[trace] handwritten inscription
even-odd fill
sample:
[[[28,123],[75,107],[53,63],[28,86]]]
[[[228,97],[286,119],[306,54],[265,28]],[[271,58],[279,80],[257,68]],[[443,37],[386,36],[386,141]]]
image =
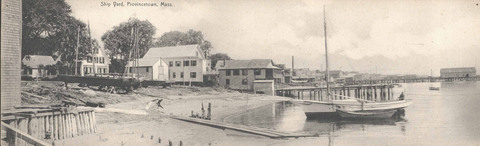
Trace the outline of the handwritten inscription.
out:
[[[122,2],[101,2],[100,5],[102,7],[137,7],[172,7],[173,5],[172,3],[164,2],[157,3],[155,2],[126,2],[120,1]]]

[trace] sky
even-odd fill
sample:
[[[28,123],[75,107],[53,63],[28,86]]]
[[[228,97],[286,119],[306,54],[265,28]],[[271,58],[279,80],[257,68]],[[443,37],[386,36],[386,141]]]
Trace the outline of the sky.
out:
[[[430,75],[432,70],[434,76],[438,76],[440,68],[453,67],[475,67],[480,71],[480,40],[480,0],[440,1],[419,1],[407,0],[403,1],[389,0],[384,1],[374,0],[361,1],[347,0],[343,1],[277,0],[244,0],[240,1],[228,0],[188,1],[133,0],[127,1],[66,0],[71,6],[73,16],[85,22],[89,22],[92,30],[92,37],[99,40],[104,33],[132,17],[149,21],[157,28],[155,37],[160,37],[163,33],[175,30],[184,31],[191,29],[202,31],[206,40],[210,41],[213,46],[212,53],[226,53],[234,59],[272,59],[277,64],[285,64],[291,68],[291,56],[295,56],[295,68],[325,69],[324,5],[327,27],[327,43],[330,69],[339,69],[347,71],[356,71],[368,73],[393,74],[417,74]],[[114,7],[112,2],[132,2],[171,3],[171,7]],[[110,7],[101,6],[101,2],[111,3]]]

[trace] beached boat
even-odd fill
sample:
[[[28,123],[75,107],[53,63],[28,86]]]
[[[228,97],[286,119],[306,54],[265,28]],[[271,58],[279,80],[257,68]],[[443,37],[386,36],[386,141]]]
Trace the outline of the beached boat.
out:
[[[398,110],[389,110],[371,111],[350,111],[337,109],[336,111],[341,118],[358,119],[364,119],[383,118],[391,118],[395,112]]]
[[[429,87],[429,90],[440,90],[440,87]]]

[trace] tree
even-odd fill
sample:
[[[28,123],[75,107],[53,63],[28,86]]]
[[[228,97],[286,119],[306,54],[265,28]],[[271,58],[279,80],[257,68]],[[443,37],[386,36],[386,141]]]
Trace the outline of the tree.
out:
[[[211,68],[213,69],[216,65],[219,59],[220,60],[232,60],[227,54],[221,53],[218,53],[214,54],[208,57],[211,59],[211,66],[212,64]]]
[[[125,66],[127,61],[130,57],[130,53],[133,49],[134,37],[134,28],[137,30],[139,58],[143,56],[153,44],[153,36],[156,32],[156,28],[147,20],[142,21],[136,18],[130,18],[127,22],[123,22],[117,26],[114,26],[112,30],[106,32],[101,38],[104,43],[104,47],[110,56],[110,58],[112,61],[117,59],[117,63],[120,63],[119,66]],[[118,71],[122,72],[124,71],[117,68],[111,68],[111,72],[115,71],[118,72]],[[118,65],[112,66],[114,67]]]
[[[208,54],[209,53],[211,48],[213,48],[210,42],[205,40],[201,31],[197,31],[190,29],[190,30],[184,33],[179,31],[172,31],[164,33],[161,37],[156,39],[156,41],[154,45],[156,47],[163,47],[181,45],[187,45],[198,44],[204,53]]]
[[[81,59],[89,53],[89,45],[91,40],[88,36],[86,24],[78,20],[70,15],[72,12],[69,5],[63,0],[25,0],[22,4],[22,13],[23,11],[22,20],[22,58],[27,55],[45,55],[61,58],[59,59],[64,64],[72,68],[74,64],[75,52],[77,38],[77,34],[80,34],[79,59]],[[78,29],[80,29],[80,33],[78,33]]]

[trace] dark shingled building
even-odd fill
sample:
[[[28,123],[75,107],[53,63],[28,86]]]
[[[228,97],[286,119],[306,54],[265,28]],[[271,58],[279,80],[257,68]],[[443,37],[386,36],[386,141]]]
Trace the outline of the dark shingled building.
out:
[[[22,27],[22,0],[1,0],[1,56],[1,105],[2,111],[6,109],[10,109],[16,106],[20,105],[21,101],[20,85],[21,75],[21,61]]]
[[[476,68],[474,67],[461,67],[457,68],[442,68],[440,71],[441,77],[475,77],[476,75]]]

